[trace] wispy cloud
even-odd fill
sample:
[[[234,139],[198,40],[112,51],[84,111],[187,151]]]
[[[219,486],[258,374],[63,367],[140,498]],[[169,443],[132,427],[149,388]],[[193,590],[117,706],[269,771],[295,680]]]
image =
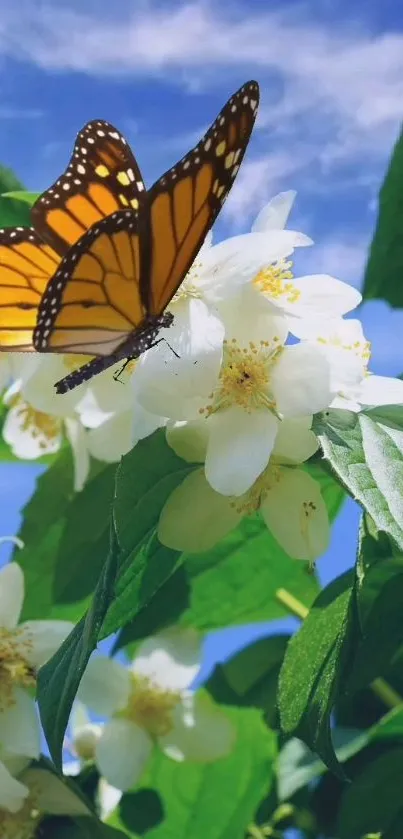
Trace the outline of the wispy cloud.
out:
[[[256,75],[262,85],[262,102],[255,144],[259,156],[243,167],[226,212],[236,214],[244,201],[259,202],[264,190],[280,181],[280,176],[295,176],[311,167],[324,178],[349,167],[355,166],[354,176],[360,180],[369,160],[383,166],[403,113],[403,32],[372,33],[364,20],[314,20],[306,4],[286,4],[280,10],[260,11],[250,4],[216,6],[202,0],[186,3],[155,3],[151,0],[111,7],[107,3],[64,6],[31,0],[22,1],[17,10],[9,0],[3,0],[0,27],[0,54],[18,56],[49,71],[74,71],[100,75],[128,75],[159,78],[164,84],[181,84],[193,93],[203,87],[223,87],[223,77],[228,85],[250,75]]]

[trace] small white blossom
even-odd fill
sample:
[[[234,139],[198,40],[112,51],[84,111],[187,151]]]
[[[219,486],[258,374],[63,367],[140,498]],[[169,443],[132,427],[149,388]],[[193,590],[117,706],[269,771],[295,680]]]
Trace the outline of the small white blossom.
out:
[[[22,570],[17,563],[13,562],[0,569],[0,760],[3,752],[9,755],[22,755],[34,758],[39,757],[40,743],[39,725],[34,700],[26,689],[35,686],[37,669],[55,652],[73,627],[72,623],[64,621],[38,620],[28,621],[18,624],[24,597],[24,579]]]
[[[174,760],[213,761],[230,752],[234,738],[234,729],[224,713],[206,697],[191,691],[190,687],[201,666],[201,642],[194,631],[172,628],[150,638],[140,645],[137,656],[128,668],[116,661],[102,656],[96,656],[90,661],[79,689],[79,698],[98,715],[112,717],[105,724],[95,746],[95,760],[99,770],[108,783],[121,790],[126,790],[137,782],[155,745]]]
[[[220,334],[212,335],[197,356],[185,355],[168,363],[166,348],[153,349],[139,368],[138,398],[146,409],[175,420],[191,420],[202,417],[208,426],[208,438],[205,466],[206,476],[213,489],[226,495],[243,495],[267,466],[282,419],[315,413],[328,407],[331,397],[328,361],[316,346],[305,343],[286,346],[287,331],[284,319],[262,308],[258,293],[246,288],[239,298],[232,298],[222,313],[226,336],[223,347]]]
[[[326,507],[317,482],[302,468],[297,468],[318,449],[318,441],[310,429],[312,417],[302,417],[297,419],[284,420],[280,427],[269,464],[247,492],[237,497],[229,497],[216,492],[207,481],[203,469],[196,469],[174,490],[166,503],[161,515],[158,528],[158,536],[162,543],[177,550],[191,552],[209,550],[222,538],[240,523],[243,517],[259,510],[268,528],[286,552],[293,558],[307,560],[312,563],[327,549],[330,529]],[[168,441],[178,455],[190,461],[203,460],[207,444],[200,422],[170,427],[167,432]]]
[[[403,404],[403,380],[371,374],[368,370],[371,353],[370,342],[365,339],[360,320],[338,318],[320,325],[307,320],[303,325],[303,336],[309,345],[316,345],[328,362],[330,371],[332,398],[331,407],[358,412],[363,407],[390,404]]]

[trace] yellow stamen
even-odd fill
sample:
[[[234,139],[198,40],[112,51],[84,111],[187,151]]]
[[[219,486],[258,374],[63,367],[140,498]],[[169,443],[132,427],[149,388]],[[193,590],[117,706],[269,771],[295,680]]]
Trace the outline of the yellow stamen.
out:
[[[4,809],[0,809],[0,836],[4,839],[33,839],[36,834],[37,827],[43,815],[38,810],[35,805],[34,797],[29,795],[18,812],[12,813]]]
[[[288,261],[281,259],[276,262],[266,267],[260,271],[253,280],[253,285],[261,292],[275,299],[284,298],[287,303],[294,303],[298,301],[300,297],[300,292],[292,282],[293,274],[290,269],[292,265],[292,261]]]
[[[45,451],[49,445],[57,441],[61,434],[62,430],[62,422],[61,418],[37,410],[23,400],[19,393],[11,399],[9,404],[16,410],[22,432],[29,432],[33,439],[38,441],[39,448]]]
[[[218,410],[232,406],[240,406],[248,412],[261,407],[276,412],[276,404],[270,389],[270,369],[283,349],[279,345],[279,338],[274,337],[272,342],[260,341],[257,345],[251,342],[245,347],[240,346],[236,340],[224,341],[224,350],[223,361],[216,390],[211,396],[211,404],[199,411],[207,417]]]
[[[148,678],[133,675],[133,687],[127,708],[121,712],[121,716],[128,718],[147,731],[153,737],[163,736],[169,733],[173,725],[172,715],[175,707],[180,699],[180,694],[172,691],[165,691],[157,687]]]
[[[14,689],[16,686],[27,687],[34,687],[36,683],[36,676],[35,671],[27,661],[27,655],[32,648],[32,644],[26,636],[22,641],[20,629],[10,630],[1,627],[0,632],[0,710],[10,707],[14,702]]]

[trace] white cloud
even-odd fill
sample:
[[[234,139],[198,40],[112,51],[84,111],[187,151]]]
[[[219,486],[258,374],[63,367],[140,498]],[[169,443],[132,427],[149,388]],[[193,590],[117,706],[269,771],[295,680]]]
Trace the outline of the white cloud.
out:
[[[314,244],[311,248],[299,249],[296,255],[295,275],[314,273],[325,273],[333,276],[356,287],[360,288],[362,284],[364,271],[366,265],[368,240],[363,237],[346,237],[341,231],[337,239],[325,239]]]
[[[295,185],[286,179],[315,166],[316,180],[321,183],[334,173],[354,165],[358,185],[362,184],[362,170],[368,172],[372,162],[375,183],[383,166],[403,113],[403,32],[373,34],[363,19],[359,21],[346,18],[329,22],[313,19],[306,4],[287,4],[279,10],[255,9],[244,1],[244,5],[214,5],[208,0],[172,4],[142,0],[117,6],[91,0],[80,7],[78,0],[66,6],[28,0],[17,5],[3,0],[0,27],[0,54],[18,56],[49,71],[76,71],[99,75],[131,75],[139,77],[156,77],[165,84],[180,84],[194,93],[205,87],[225,87],[226,93],[246,78],[255,75],[261,83],[262,101],[254,144],[259,156],[244,164],[226,211],[231,217],[267,196],[268,191]],[[315,178],[311,178],[311,188],[315,189]]]

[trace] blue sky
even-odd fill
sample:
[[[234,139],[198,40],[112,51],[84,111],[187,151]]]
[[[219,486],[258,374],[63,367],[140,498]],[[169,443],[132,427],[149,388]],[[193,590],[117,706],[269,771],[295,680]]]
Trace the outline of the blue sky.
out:
[[[42,190],[58,177],[67,164],[76,133],[86,121],[96,118],[109,119],[125,134],[133,147],[148,185],[181,157],[198,139],[230,94],[248,78],[257,78],[261,87],[260,113],[245,161],[216,228],[216,240],[235,232],[246,231],[261,206],[278,191],[293,189],[299,191],[290,224],[314,238],[315,246],[301,250],[296,261],[296,273],[328,273],[360,286],[368,245],[376,217],[376,195],[403,116],[403,10],[390,0],[378,4],[343,0],[315,0],[309,3],[268,4],[262,0],[214,3],[195,0],[186,3],[148,0],[88,0],[81,2],[30,0],[2,0],[0,30],[1,91],[0,96],[0,162],[13,168],[29,189]],[[373,341],[373,371],[386,375],[403,372],[402,314],[377,301],[365,304],[360,312],[368,338]],[[17,528],[19,509],[32,490],[36,468],[24,465],[0,465],[0,533],[11,533]],[[331,549],[317,565],[324,582],[354,561],[358,511],[352,502],[345,507],[335,527]],[[209,642],[209,654],[219,654],[240,639],[231,632]]]

